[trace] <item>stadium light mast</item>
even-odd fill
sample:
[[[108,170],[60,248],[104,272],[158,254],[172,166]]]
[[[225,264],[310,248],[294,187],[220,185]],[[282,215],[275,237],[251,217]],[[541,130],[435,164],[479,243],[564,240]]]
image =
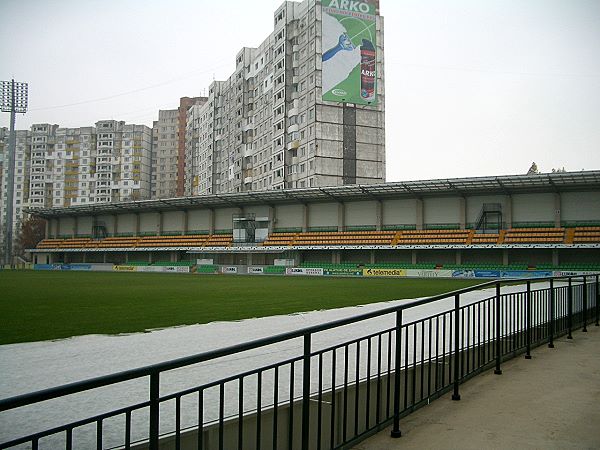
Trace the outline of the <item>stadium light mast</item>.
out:
[[[15,113],[26,113],[28,104],[28,84],[24,82],[15,82],[14,78],[11,81],[0,81],[0,92],[1,112],[11,112],[10,123],[10,128],[8,152],[8,170],[6,183],[7,189],[6,201],[7,203],[6,209],[5,240],[5,253],[4,258],[5,264],[12,264],[13,216],[14,190],[15,159],[16,151]]]

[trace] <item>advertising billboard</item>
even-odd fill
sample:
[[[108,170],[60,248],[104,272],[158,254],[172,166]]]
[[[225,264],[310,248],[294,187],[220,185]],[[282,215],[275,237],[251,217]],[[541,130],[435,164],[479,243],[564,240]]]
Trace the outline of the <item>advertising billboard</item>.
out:
[[[347,0],[322,0],[322,99],[326,101],[351,103],[363,105],[377,105],[376,88],[376,16],[378,9],[378,0],[351,1]]]
[[[363,270],[363,276],[368,277],[402,277],[406,276],[406,269],[396,269],[374,268],[367,268]]]
[[[295,268],[286,268],[286,275],[296,275],[317,276],[322,276],[324,273],[322,268],[297,268],[293,267]]]

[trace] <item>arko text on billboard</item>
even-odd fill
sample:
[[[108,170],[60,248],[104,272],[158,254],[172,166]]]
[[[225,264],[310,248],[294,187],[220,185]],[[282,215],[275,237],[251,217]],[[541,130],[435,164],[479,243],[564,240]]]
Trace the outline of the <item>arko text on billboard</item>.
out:
[[[378,0],[355,1],[351,0],[322,0],[322,96],[323,100],[341,103],[352,103],[362,105],[373,105],[377,104],[376,91],[376,81],[377,77],[376,64],[376,16],[378,9]]]

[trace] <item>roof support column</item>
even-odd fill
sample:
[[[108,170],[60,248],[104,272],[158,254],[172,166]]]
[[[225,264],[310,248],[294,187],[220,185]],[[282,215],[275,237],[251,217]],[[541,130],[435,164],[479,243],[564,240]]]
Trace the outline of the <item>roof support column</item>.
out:
[[[558,267],[560,264],[559,253],[559,249],[555,248],[553,249],[552,250],[552,263],[554,267]]]
[[[341,260],[341,252],[339,251],[332,251],[332,264],[340,264]]]
[[[503,249],[502,252],[502,264],[506,266],[509,264],[509,254],[508,249]]]
[[[117,236],[118,232],[118,215],[116,214],[114,215],[113,216],[113,236]]]
[[[424,216],[423,201],[420,197],[415,200],[416,204],[416,229],[418,230],[422,230],[423,228],[424,220]]]
[[[61,231],[60,222],[60,218],[57,218],[55,223],[56,223],[55,231],[56,237],[57,238],[61,237],[60,236]]]
[[[215,228],[215,212],[212,208],[208,210],[209,214],[209,221],[208,219],[209,225],[209,233],[210,235],[214,234]]]
[[[462,264],[462,251],[460,250],[456,250],[455,253],[455,264],[459,265]]]
[[[383,228],[383,205],[381,200],[377,200],[376,203],[376,231],[381,231]]]
[[[137,213],[135,215],[134,235],[135,237],[139,236],[140,232],[140,215],[141,214]]]
[[[157,213],[157,220],[158,218],[157,225],[157,235],[162,235],[163,231],[163,221],[164,219],[162,210]]]
[[[72,230],[72,236],[73,238],[77,237],[78,233],[79,223],[79,216],[75,216]]]
[[[509,193],[506,198],[505,202],[506,208],[506,210],[504,214],[505,222],[505,228],[508,229],[512,228],[513,214],[512,201],[512,197]]]
[[[560,193],[555,193],[554,196],[554,205],[555,209],[554,214],[554,220],[555,226],[556,228],[560,228],[562,223],[561,210],[561,197]]]
[[[188,233],[189,216],[187,208],[182,211],[182,235],[187,235]]]
[[[45,222],[45,239],[50,238],[50,223],[51,219],[46,219]]]
[[[459,226],[461,230],[467,229],[466,228],[466,200],[464,197],[460,197],[459,200]]]
[[[268,206],[268,220],[269,218],[268,225],[268,232],[270,235],[275,227],[276,226],[274,226],[277,220],[276,213],[276,208],[272,206]]]
[[[416,249],[412,249],[411,252],[411,264],[417,264],[417,251]]]
[[[338,231],[345,231],[345,203],[341,202],[339,203],[338,204]]]
[[[307,232],[309,228],[309,215],[310,217],[309,210],[309,205],[307,204],[303,204],[303,211],[302,230],[303,232]]]

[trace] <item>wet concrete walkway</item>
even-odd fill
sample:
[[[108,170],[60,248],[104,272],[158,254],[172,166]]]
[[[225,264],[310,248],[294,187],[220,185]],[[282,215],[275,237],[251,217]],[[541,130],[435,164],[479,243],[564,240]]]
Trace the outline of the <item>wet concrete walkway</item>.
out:
[[[461,449],[600,449],[600,328],[591,324],[586,334],[579,330],[573,333],[573,341],[563,337],[555,341],[555,349],[550,349],[545,345],[532,350],[532,360],[525,360],[522,355],[502,364],[503,375],[495,375],[492,369],[466,382],[460,389],[461,401],[452,401],[450,393],[401,420],[402,438],[390,439],[390,427],[355,446],[354,450]]]

